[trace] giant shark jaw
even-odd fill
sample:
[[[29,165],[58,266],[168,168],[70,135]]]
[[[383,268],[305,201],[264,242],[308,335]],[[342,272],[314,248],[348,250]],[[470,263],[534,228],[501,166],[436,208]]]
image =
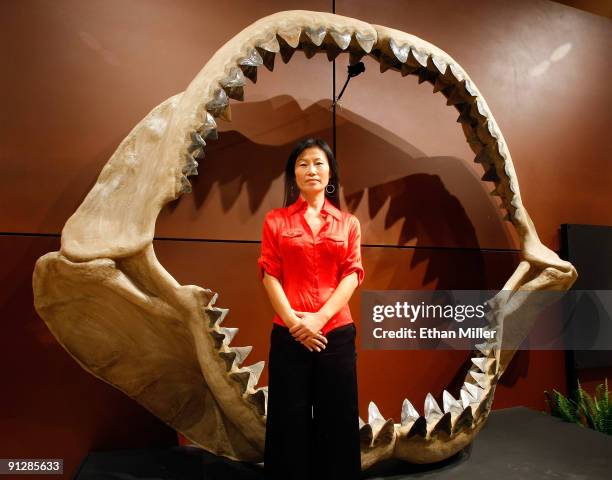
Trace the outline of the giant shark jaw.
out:
[[[417,463],[433,463],[452,456],[471,442],[488,419],[497,382],[533,323],[537,309],[527,291],[568,289],[578,277],[574,267],[542,244],[521,201],[519,187],[508,147],[484,98],[462,67],[444,51],[407,33],[334,14],[298,10],[281,12],[262,18],[243,30],[218,50],[185,90],[157,106],[130,132],[104,167],[94,187],[63,228],[60,252],[51,252],[38,259],[33,276],[35,307],[59,342],[84,369],[130,396],[194,443],[214,453],[242,461],[259,462],[263,460],[267,398],[267,386],[256,386],[265,363],[243,364],[252,347],[231,345],[238,329],[222,325],[229,310],[216,306],[217,293],[194,285],[180,285],[157,260],[152,243],[156,218],[165,204],[192,190],[188,177],[197,174],[198,160],[204,157],[206,142],[217,137],[215,118],[231,119],[229,99],[243,100],[246,77],[255,83],[259,66],[273,70],[276,53],[287,64],[295,50],[303,50],[308,58],[323,50],[330,61],[347,51],[352,65],[367,54],[379,61],[381,73],[389,68],[431,83],[459,113],[458,121],[484,172],[481,180],[495,183],[492,194],[500,197],[508,220],[516,229],[521,242],[522,261],[498,295],[491,301],[490,326],[498,331],[497,340],[479,345],[473,354],[472,365],[456,398],[444,390],[442,407],[428,393],[422,413],[404,399],[400,424],[385,418],[371,401],[367,423],[360,419],[362,469],[384,459],[395,458]]]

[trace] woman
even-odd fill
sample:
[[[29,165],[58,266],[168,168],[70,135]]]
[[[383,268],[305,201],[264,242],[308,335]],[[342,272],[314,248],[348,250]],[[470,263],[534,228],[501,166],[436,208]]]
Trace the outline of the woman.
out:
[[[276,315],[273,320],[268,366],[269,370],[268,402],[264,464],[266,479],[359,479],[361,470],[359,436],[355,338],[356,332],[348,304],[351,295],[364,279],[360,250],[360,224],[355,216],[339,210],[337,163],[325,140],[310,138],[298,144],[288,158],[285,174],[285,207],[271,210],[264,219],[261,254],[258,260],[260,276]]]

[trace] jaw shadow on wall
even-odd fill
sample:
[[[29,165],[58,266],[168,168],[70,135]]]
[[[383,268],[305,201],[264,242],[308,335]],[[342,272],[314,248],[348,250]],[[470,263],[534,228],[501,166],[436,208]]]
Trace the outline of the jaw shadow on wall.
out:
[[[507,226],[502,219],[504,214],[496,204],[500,200],[487,194],[494,184],[482,181],[465,159],[446,156],[427,156],[413,144],[363,117],[351,113],[339,120],[336,134],[342,207],[353,214],[358,211],[362,229],[362,248],[411,249],[409,272],[425,261],[425,274],[420,284],[404,288],[422,288],[426,285],[438,289],[500,289],[499,278],[491,278],[483,250],[490,249],[489,244],[507,252],[493,252],[497,269],[512,272],[519,260]],[[273,195],[275,206],[282,207],[283,191],[272,184],[283,178],[286,159],[297,142],[308,136],[322,137],[332,145],[331,114],[328,101],[323,100],[303,110],[294,98],[283,96],[259,102],[232,104],[232,123],[219,122],[219,127],[232,127],[226,131],[220,131],[218,141],[208,141],[205,159],[199,161],[198,176],[190,177],[194,192],[166,205],[171,215],[181,201],[193,202],[195,210],[201,209],[217,183],[223,211],[228,212],[241,195],[246,195],[250,213],[259,212],[266,196]],[[385,277],[391,289],[405,284],[407,272],[399,264],[390,278],[387,270]],[[453,382],[460,386],[466,368],[460,368]],[[521,360],[521,375],[525,373],[527,358]],[[375,267],[368,272],[370,277],[376,277]],[[509,369],[506,373],[509,381],[512,374]],[[249,138],[263,138],[264,142]]]

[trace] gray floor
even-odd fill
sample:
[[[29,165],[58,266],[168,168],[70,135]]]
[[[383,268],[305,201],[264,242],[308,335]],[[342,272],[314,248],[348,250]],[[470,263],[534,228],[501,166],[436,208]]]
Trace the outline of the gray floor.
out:
[[[612,437],[550,416],[524,407],[516,407],[493,411],[485,426],[471,446],[451,461],[433,470],[416,471],[409,465],[377,465],[365,473],[367,479],[403,479],[407,478],[434,479],[450,478],[471,480],[560,479],[612,479]]]
[[[442,464],[421,466],[392,461],[380,463],[363,473],[363,479],[465,479],[473,480],[560,479],[577,480],[612,479],[612,437],[575,425],[567,423],[539,412],[521,407],[493,411],[483,429],[469,448]],[[193,447],[173,447],[175,448],[92,453],[84,460],[75,479],[81,480],[130,479],[211,479],[264,479],[262,466],[230,461]]]

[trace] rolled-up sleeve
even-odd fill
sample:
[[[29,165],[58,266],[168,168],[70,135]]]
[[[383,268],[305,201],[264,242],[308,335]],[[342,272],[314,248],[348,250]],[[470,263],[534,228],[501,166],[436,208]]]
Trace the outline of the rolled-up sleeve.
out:
[[[361,235],[360,224],[357,218],[353,216],[351,219],[348,242],[347,255],[344,261],[340,267],[340,280],[356,271],[358,273],[358,287],[363,282],[364,276],[364,270],[362,266],[361,251]]]
[[[275,277],[282,282],[282,260],[278,246],[278,240],[274,218],[269,212],[264,219],[262,235],[261,252],[258,259],[259,273],[260,280],[264,279],[264,271],[270,275]]]

